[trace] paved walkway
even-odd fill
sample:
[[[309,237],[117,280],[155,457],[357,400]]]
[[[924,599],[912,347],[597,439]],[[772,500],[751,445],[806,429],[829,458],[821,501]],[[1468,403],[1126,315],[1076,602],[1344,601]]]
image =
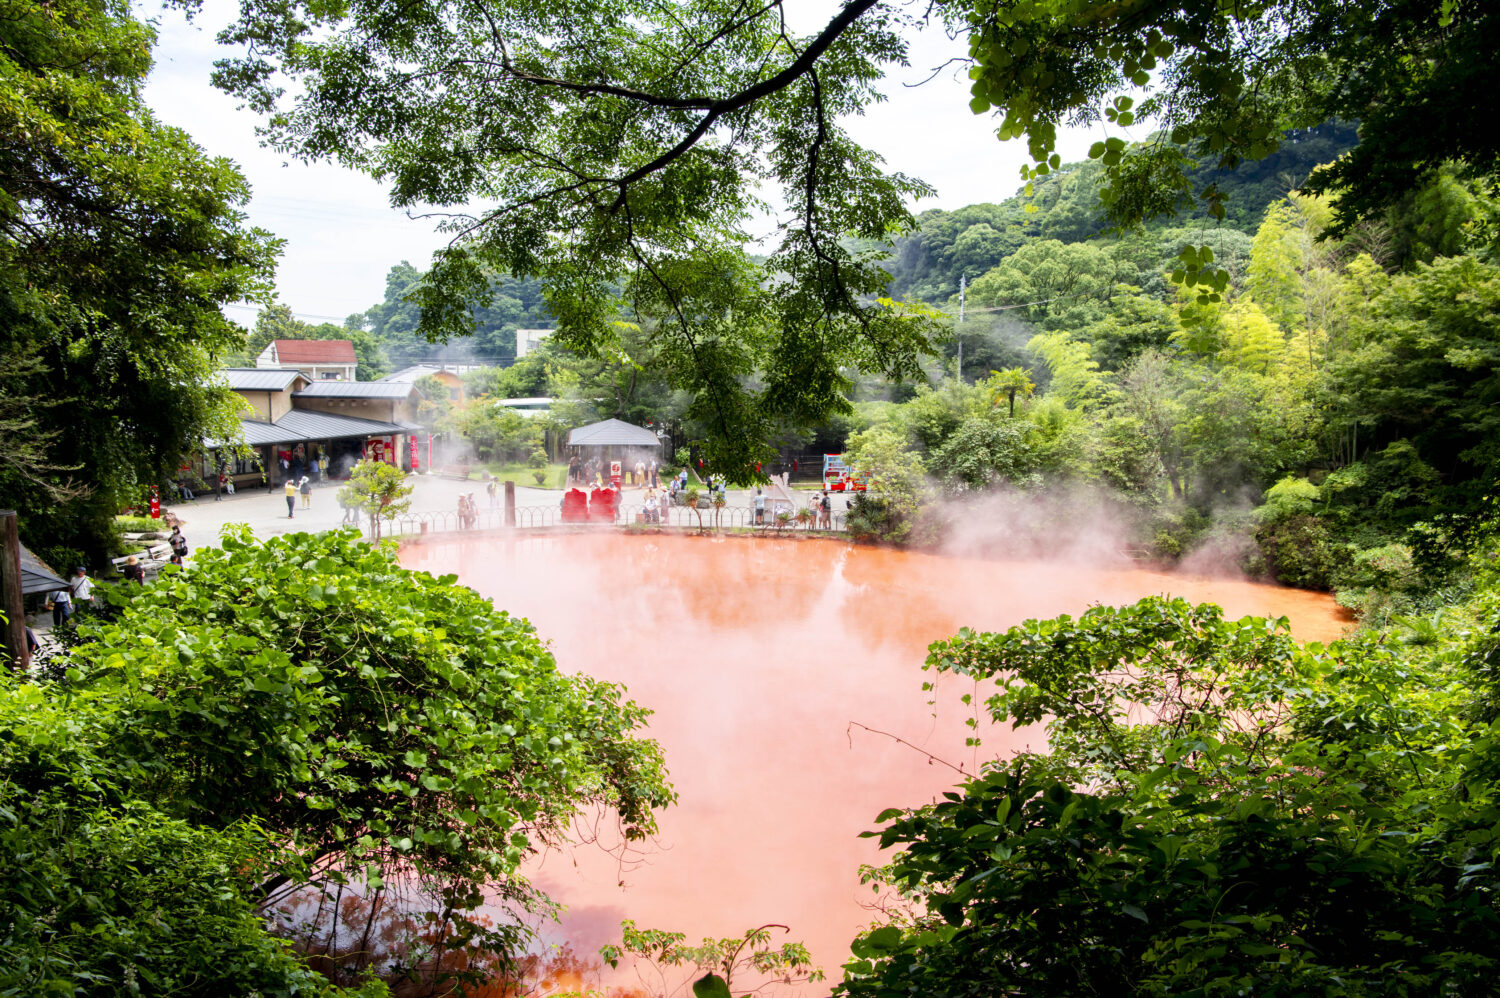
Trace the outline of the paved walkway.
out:
[[[216,501],[211,494],[192,501],[170,505],[167,509],[181,520],[183,532],[192,548],[216,545],[221,528],[228,523],[246,523],[258,538],[296,532],[338,529],[344,514],[335,497],[340,483],[326,483],[313,486],[310,509],[302,509],[300,496],[294,516],[287,518],[284,492],[279,487],[269,494],[265,489],[242,489],[234,496],[225,496]],[[472,479],[464,481],[433,475],[419,475],[408,478],[414,487],[410,513],[456,512],[460,495],[472,492],[481,511],[489,509],[484,480]],[[517,508],[536,507],[559,508],[563,491],[516,485]],[[726,504],[747,509],[753,505],[754,489],[729,489]],[[626,485],[621,501],[627,506],[640,503],[644,489]],[[811,493],[794,492],[802,505],[810,501]],[[841,512],[845,506],[842,497],[835,497],[835,511]],[[503,502],[503,482],[496,497],[497,505]]]

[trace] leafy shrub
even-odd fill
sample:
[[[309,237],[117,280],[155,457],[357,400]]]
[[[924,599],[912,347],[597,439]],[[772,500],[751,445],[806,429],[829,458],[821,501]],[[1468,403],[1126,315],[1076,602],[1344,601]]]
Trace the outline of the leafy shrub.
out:
[[[1264,522],[1255,531],[1255,539],[1271,575],[1281,584],[1305,589],[1326,590],[1332,588],[1343,558],[1342,546],[1333,541],[1326,524],[1314,516],[1302,514]]]
[[[670,801],[657,746],[634,736],[646,716],[617,686],[561,672],[531,629],[452,580],[400,569],[391,545],[366,546],[354,531],[253,540],[247,528],[225,533],[221,548],[203,548],[189,571],[168,570],[146,589],[104,587],[120,614],[115,622],[84,626],[64,663],[66,681],[46,690],[0,677],[0,741],[0,858],[12,872],[0,889],[0,925],[57,918],[108,982],[88,993],[131,993],[118,978],[132,964],[170,983],[188,978],[149,966],[159,948],[178,947],[177,963],[202,968],[203,986],[142,987],[142,993],[315,994],[252,971],[284,950],[261,932],[251,902],[315,879],[379,887],[394,879],[431,886],[443,913],[430,912],[469,946],[509,951],[524,931],[512,921],[490,926],[470,914],[495,891],[521,906],[547,903],[510,879],[536,841],[558,837],[581,808],[615,810],[627,839],[653,830],[655,809]],[[115,861],[96,849],[115,850],[100,830],[136,815],[121,832],[150,838],[140,847],[122,839]],[[25,939],[17,961],[0,949],[0,982],[11,966],[37,967]],[[72,827],[39,810],[50,794],[75,813]],[[328,973],[345,984],[362,979],[362,971],[332,966]],[[18,831],[17,811],[36,816],[36,833]],[[115,784],[96,793],[83,784],[104,779]]]
[[[146,516],[133,516],[124,515],[115,517],[114,524],[116,531],[120,533],[138,533],[161,532],[165,530],[164,521]]]
[[[1291,518],[1312,515],[1321,499],[1321,489],[1306,479],[1289,476],[1279,481],[1266,492],[1263,504],[1255,510],[1255,518],[1262,523],[1270,523]]]
[[[542,448],[537,448],[531,451],[527,463],[529,468],[536,469],[541,469],[546,468],[549,463],[546,452]]]

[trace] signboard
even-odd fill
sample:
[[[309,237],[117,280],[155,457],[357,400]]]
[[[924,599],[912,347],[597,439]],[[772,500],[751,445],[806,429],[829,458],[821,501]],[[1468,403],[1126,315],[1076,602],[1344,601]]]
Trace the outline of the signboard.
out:
[[[610,478],[612,486],[618,489],[622,481],[622,462],[617,460],[610,462]]]
[[[416,435],[410,435],[409,442],[410,470],[414,473],[418,472],[420,464],[419,460],[418,439]]]
[[[161,517],[159,490],[155,485],[150,488],[149,508],[151,518],[158,519]]]

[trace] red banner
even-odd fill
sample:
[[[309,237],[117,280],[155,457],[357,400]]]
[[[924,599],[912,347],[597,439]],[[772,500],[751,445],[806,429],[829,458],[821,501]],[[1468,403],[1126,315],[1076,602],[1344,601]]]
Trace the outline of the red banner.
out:
[[[416,435],[410,435],[409,440],[410,471],[415,473],[420,470],[420,466],[418,445],[418,439]]]
[[[151,517],[159,519],[161,515],[159,492],[158,487],[152,486],[150,490],[149,508]]]

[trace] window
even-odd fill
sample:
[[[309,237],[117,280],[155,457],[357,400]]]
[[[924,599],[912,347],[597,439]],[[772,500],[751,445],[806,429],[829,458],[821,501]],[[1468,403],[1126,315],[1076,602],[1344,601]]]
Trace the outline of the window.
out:
[[[321,373],[321,378],[327,380],[337,380],[341,377],[338,372],[325,371]]]
[[[450,400],[454,402],[461,401],[462,391],[462,387],[451,387],[449,390]]]

